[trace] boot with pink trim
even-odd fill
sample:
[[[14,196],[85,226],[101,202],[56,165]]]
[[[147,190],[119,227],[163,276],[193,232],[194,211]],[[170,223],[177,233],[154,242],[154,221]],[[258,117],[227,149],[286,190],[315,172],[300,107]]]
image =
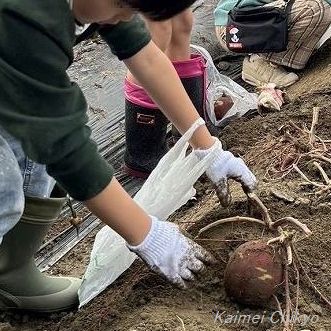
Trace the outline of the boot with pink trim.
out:
[[[166,140],[168,121],[159,109],[157,105],[153,102],[142,87],[126,79],[125,82],[125,120],[126,148],[124,156],[124,169],[126,173],[132,176],[142,178],[147,178],[163,156],[168,150],[168,146]],[[192,55],[190,60],[172,62],[181,80],[186,91],[199,113],[201,117],[205,118],[205,62],[201,56],[197,55]],[[175,141],[181,136],[174,126],[172,132]]]

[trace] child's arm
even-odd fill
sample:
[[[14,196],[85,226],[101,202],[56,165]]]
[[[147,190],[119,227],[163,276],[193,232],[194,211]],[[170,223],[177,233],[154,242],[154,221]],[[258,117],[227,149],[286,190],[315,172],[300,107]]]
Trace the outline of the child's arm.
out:
[[[189,129],[196,119],[200,117],[182,85],[177,73],[167,56],[151,41],[138,53],[134,56],[124,61],[132,74],[142,85],[168,118],[177,128],[182,134]],[[196,131],[192,138],[191,143],[193,147],[205,149],[211,147],[214,141],[212,137],[205,126]]]
[[[155,271],[166,277],[170,281],[182,287],[186,287],[185,280],[194,280],[194,273],[201,271],[204,266],[204,262],[212,262],[212,258],[210,254],[201,247],[183,235],[175,224],[168,222],[159,220],[155,217],[147,215],[124,190],[117,180],[114,177],[111,182],[103,191],[93,198],[85,202],[86,206],[105,223],[126,239],[129,249],[133,251],[139,256]]]
[[[135,202],[123,188],[114,176],[112,180],[104,190],[92,199],[85,201],[86,206],[106,224],[122,236],[129,244],[134,245],[141,243],[146,236],[151,226],[150,218]]]
[[[155,102],[157,103],[163,112],[182,134],[187,131],[199,116],[187,94],[173,66],[167,56],[158,49],[151,40],[139,53],[124,61],[133,75],[142,85]],[[241,159],[235,157],[229,152],[223,151],[222,146],[218,140],[211,136],[206,126],[202,126],[196,130],[190,142],[196,151],[197,155],[200,159],[209,154],[213,145],[217,150],[217,156],[207,171],[207,175],[217,187],[221,203],[225,205],[229,203],[230,199],[230,194],[228,184],[228,179],[232,178],[241,183],[245,191],[249,191],[253,190],[256,184],[256,178]]]
[[[123,60],[131,72],[149,93],[165,114],[169,119],[182,133],[189,129],[192,124],[199,116],[184,89],[176,72],[167,56],[151,41],[151,37],[143,21],[137,15],[129,22],[121,22],[115,26],[105,25],[100,27],[98,31],[102,37],[107,43],[115,55],[121,60]],[[206,127],[203,127],[197,130],[191,142],[194,147],[204,148],[208,148],[214,143]]]
[[[136,16],[131,22],[123,22],[115,26],[104,25],[98,31],[110,47],[113,53],[121,60],[123,60],[133,75],[140,83],[172,123],[183,133],[187,131],[199,116],[184,88],[172,64],[166,55],[152,42],[149,34],[142,20]],[[242,183],[245,190],[251,190],[255,187],[256,180],[254,176],[247,167],[243,161],[235,157],[229,152],[224,153],[221,144],[217,143],[217,157],[207,172],[208,177],[216,184],[221,202],[229,201],[228,179],[232,178]],[[190,142],[195,149],[201,149],[203,152],[197,152],[197,157],[202,158],[210,153],[209,148],[214,144],[215,140],[210,134],[205,126],[201,126],[195,132]]]

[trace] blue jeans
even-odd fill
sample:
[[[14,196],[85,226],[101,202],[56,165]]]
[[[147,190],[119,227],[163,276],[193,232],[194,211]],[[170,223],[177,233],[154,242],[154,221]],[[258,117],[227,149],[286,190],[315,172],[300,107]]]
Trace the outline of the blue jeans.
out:
[[[10,135],[0,126],[0,244],[2,241],[2,237],[11,229],[15,226],[21,217],[24,209],[24,196],[45,198],[49,196],[55,184],[55,180],[47,174],[45,166],[36,163],[26,157],[19,141]]]

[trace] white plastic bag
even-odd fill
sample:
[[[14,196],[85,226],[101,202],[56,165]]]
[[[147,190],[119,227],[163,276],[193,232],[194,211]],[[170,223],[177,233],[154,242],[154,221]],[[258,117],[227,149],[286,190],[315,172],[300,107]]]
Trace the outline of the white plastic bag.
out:
[[[142,187],[133,199],[149,214],[156,216],[160,219],[165,220],[175,211],[196,194],[193,186],[196,181],[213,161],[216,155],[216,149],[201,161],[196,157],[194,153],[187,154],[187,150],[189,146],[188,142],[197,128],[205,123],[200,117],[192,126],[179,140],[175,145],[160,161],[158,165],[150,175]],[[128,269],[135,259],[136,255],[127,249],[124,239],[106,225],[97,234],[91,254],[90,261],[84,276],[83,281],[78,293],[79,295],[80,307],[87,303],[101,292],[118,278],[124,271]]]
[[[207,99],[206,106],[208,115],[213,125],[218,126],[223,126],[231,120],[242,116],[250,110],[253,109],[257,109],[258,102],[256,93],[251,93],[228,77],[219,73],[219,72],[215,66],[211,57],[207,50],[200,46],[195,45],[191,45],[192,50],[193,49],[203,56],[206,61],[207,71],[207,87],[206,94]],[[217,99],[223,95],[230,96],[234,104],[221,120],[217,120],[214,111],[214,104]]]

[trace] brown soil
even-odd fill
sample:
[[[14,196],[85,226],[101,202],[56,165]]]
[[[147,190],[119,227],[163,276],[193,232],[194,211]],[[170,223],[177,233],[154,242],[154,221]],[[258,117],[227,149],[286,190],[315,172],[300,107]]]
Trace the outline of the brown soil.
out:
[[[0,330],[27,330],[60,331],[68,330],[132,331],[136,330],[153,331],[210,331],[214,330],[231,331],[247,330],[268,331],[282,331],[282,325],[276,322],[278,315],[272,315],[276,308],[275,303],[271,301],[265,309],[244,307],[230,301],[226,296],[223,285],[223,272],[229,257],[237,246],[249,240],[273,237],[272,234],[259,225],[244,223],[233,223],[220,226],[210,230],[198,237],[197,241],[212,251],[218,261],[217,265],[208,268],[188,290],[183,291],[172,286],[156,275],[148,271],[139,261],[108,289],[80,311],[76,312],[40,316],[5,314],[0,315],[0,322],[11,324],[0,324]],[[257,175],[260,183],[257,193],[268,208],[273,219],[289,216],[297,218],[313,231],[313,235],[296,243],[297,250],[303,265],[316,287],[327,297],[331,298],[331,230],[330,223],[331,197],[320,204],[308,189],[303,190],[300,185],[302,180],[296,173],[292,173],[281,180],[268,182],[264,177],[266,167],[261,165],[260,149],[269,143],[270,137],[280,138],[279,128],[291,120],[297,124],[310,126],[313,106],[321,106],[321,115],[317,130],[320,138],[331,139],[331,92],[329,47],[328,52],[322,51],[324,67],[318,66],[317,71],[309,68],[307,75],[295,86],[290,89],[289,95],[292,100],[281,112],[258,115],[238,120],[224,129],[219,137],[226,143],[228,149],[243,156],[250,156],[249,165]],[[217,201],[214,191],[207,182],[203,181],[197,184],[198,200],[184,207],[172,216],[172,220],[189,226],[189,231],[192,236],[196,236],[200,228],[219,219],[237,215],[242,216],[249,215],[245,197],[237,184],[232,185],[233,203],[227,211],[221,208]],[[298,304],[301,317],[305,316],[309,320],[307,324],[296,322],[293,330],[303,330],[326,331],[331,329],[331,314],[327,307],[311,289],[301,274]],[[88,239],[79,245],[50,271],[55,274],[72,274],[78,276],[82,275],[86,266],[93,239],[92,234]],[[292,198],[293,202],[286,202],[274,196],[274,189]],[[295,287],[293,267],[290,272],[292,298],[295,303]],[[309,172],[315,181],[321,181],[314,172]],[[328,69],[328,75],[319,75],[324,69]],[[284,303],[284,295],[280,292],[279,299]]]

